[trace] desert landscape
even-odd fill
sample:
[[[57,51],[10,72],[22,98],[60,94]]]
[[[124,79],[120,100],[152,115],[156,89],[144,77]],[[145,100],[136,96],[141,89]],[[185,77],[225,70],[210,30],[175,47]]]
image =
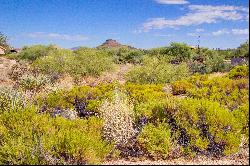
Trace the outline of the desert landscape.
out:
[[[143,2],[126,0],[118,2],[111,1],[107,2],[87,1],[75,1],[71,3],[64,1],[37,2],[19,1],[11,2],[3,0],[3,10],[6,18],[18,18],[28,11],[19,9],[28,8],[37,17],[33,20],[33,16],[23,18],[23,23],[15,22],[16,27],[11,27],[13,21],[2,22],[0,18],[0,165],[7,165],[160,165],[249,165],[249,52],[248,29],[242,30],[246,25],[247,2],[220,2],[207,5],[185,0],[153,0]],[[127,23],[114,19],[122,14],[124,18],[136,17],[133,10],[136,5],[138,10],[147,9],[158,15],[170,16],[177,10],[184,15],[174,20],[168,18],[149,19],[143,25],[143,29],[137,29],[132,35],[139,35],[136,39],[132,36],[124,36],[120,33],[121,39],[109,37],[119,35],[113,31],[119,28],[118,21],[124,29]],[[44,29],[56,28],[59,32],[53,33],[38,32],[13,36],[14,32],[20,34],[23,28],[15,28],[27,26],[30,22],[30,31],[34,28],[39,29],[39,24]],[[84,33],[95,31],[95,37],[92,33],[92,39],[77,35],[62,35],[62,30],[73,29],[80,25]],[[221,31],[206,33],[208,30],[195,27],[204,24],[218,24],[229,27]],[[182,33],[188,26],[194,26],[196,33],[203,33],[190,40],[190,33],[184,41]],[[107,31],[113,27],[108,38],[102,39],[96,37],[103,30]],[[156,35],[153,31],[160,32],[170,28],[174,28],[168,36]],[[99,21],[89,22],[88,17],[106,21],[108,25],[98,26]],[[227,21],[236,21],[238,25],[229,31],[231,25]],[[72,24],[66,27],[62,26],[69,16]],[[96,6],[100,5],[106,13],[100,13]],[[155,40],[154,37],[165,37],[161,47],[160,39]],[[43,22],[36,25],[31,20]],[[130,8],[121,8],[131,3]],[[115,13],[110,18],[108,11]],[[17,7],[16,5],[24,3],[27,5]],[[204,39],[208,35],[212,42]],[[123,43],[127,38],[132,41]],[[206,21],[200,19],[206,15]],[[84,20],[84,27],[79,19]],[[65,18],[60,21],[57,16]],[[144,40],[136,41],[143,36]],[[139,48],[140,43],[146,46]],[[145,11],[145,16],[151,14]],[[79,24],[73,24],[77,19]],[[172,38],[171,35],[181,35]],[[15,7],[16,11],[10,12]]]

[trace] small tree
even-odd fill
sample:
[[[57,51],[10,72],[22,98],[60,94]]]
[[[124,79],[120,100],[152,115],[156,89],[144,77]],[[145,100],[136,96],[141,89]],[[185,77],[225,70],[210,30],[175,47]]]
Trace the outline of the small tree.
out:
[[[237,57],[248,57],[249,55],[249,41],[247,41],[243,43],[235,50],[235,52],[234,56]]]
[[[184,43],[171,43],[170,47],[169,48],[169,53],[173,58],[173,60],[179,63],[186,61],[190,59],[191,59],[193,53],[192,52],[191,48],[189,46]]]

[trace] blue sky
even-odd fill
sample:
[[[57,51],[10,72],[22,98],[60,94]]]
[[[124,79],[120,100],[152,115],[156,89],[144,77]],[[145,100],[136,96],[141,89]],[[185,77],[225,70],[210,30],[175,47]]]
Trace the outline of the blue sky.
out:
[[[49,44],[53,43],[65,48],[70,48],[78,46],[83,46],[94,47],[99,45],[109,38],[115,39],[121,43],[140,48],[149,48],[166,46],[173,42],[184,42],[190,45],[197,45],[197,36],[201,36],[201,46],[212,48],[235,48],[248,39],[249,29],[249,5],[248,0],[212,0],[208,1],[194,0],[0,0],[0,31],[9,37],[9,43],[14,47],[22,47],[26,45],[43,44]]]

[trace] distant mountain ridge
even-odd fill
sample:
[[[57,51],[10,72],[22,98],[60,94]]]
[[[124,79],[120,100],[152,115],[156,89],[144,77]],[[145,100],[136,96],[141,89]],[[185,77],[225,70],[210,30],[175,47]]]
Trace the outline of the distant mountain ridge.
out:
[[[69,49],[75,51],[77,50],[82,47],[80,45],[79,47],[74,47]]]

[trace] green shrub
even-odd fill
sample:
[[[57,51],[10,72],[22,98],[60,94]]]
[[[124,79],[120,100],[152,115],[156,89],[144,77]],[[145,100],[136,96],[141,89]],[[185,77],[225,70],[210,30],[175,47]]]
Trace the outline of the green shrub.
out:
[[[138,66],[128,72],[127,76],[127,81],[130,82],[142,84],[147,84],[147,83],[151,84],[156,83],[169,83],[169,82],[178,80],[189,75],[188,68],[186,64],[174,65],[169,64],[163,59],[153,58],[149,58],[149,57],[144,59],[143,64],[142,66]]]
[[[224,57],[216,54],[217,55],[213,55],[202,57],[204,59],[203,62],[198,62],[200,61],[195,60],[189,64],[190,70],[194,73],[206,74],[214,72],[225,72],[230,70],[232,66],[230,65],[232,64],[226,64],[228,63],[224,62]]]
[[[74,109],[75,107],[75,100],[77,99],[86,104],[86,110],[90,110],[93,111],[98,112],[99,109],[98,109],[101,105],[104,99],[108,98],[112,98],[114,88],[118,85],[114,83],[112,84],[102,84],[98,86],[94,87],[86,86],[76,86],[69,90],[60,90],[51,92],[46,96],[38,96],[37,100],[40,107],[45,106],[45,105],[49,108],[54,108],[59,107],[63,109]]]
[[[248,90],[249,88],[248,84],[249,80],[242,78],[244,79],[233,80],[225,77],[216,77],[209,80],[199,81],[195,81],[196,83],[196,87],[192,88],[187,91],[188,96],[200,99],[202,98],[206,98],[210,100],[219,102],[220,103],[224,106],[232,110],[236,109],[239,106],[243,104],[248,102],[249,98]]]
[[[185,80],[179,80],[181,81],[176,81],[171,83],[172,89],[172,93],[175,95],[186,94],[187,90],[193,87],[193,86],[192,84]]]
[[[192,58],[193,54],[192,50],[191,49],[187,44],[183,43],[171,43],[170,47],[169,45],[169,50],[168,54],[173,57],[173,59],[172,61],[178,62],[176,63],[186,62]]]
[[[249,136],[249,103],[245,103],[247,104],[244,104],[238,108],[239,109],[233,111],[233,113],[239,123],[241,123],[242,127],[242,134],[245,134],[248,138]]]
[[[190,71],[191,69],[192,73],[198,73],[203,74],[208,73],[207,70],[211,70],[209,67],[208,69],[204,63],[200,63],[200,62],[195,61],[191,63],[190,62],[189,68],[190,66]]]
[[[50,75],[57,75],[59,76],[65,73],[65,70],[67,70],[66,65],[67,61],[69,61],[70,57],[73,56],[73,52],[69,50],[65,50],[61,49],[59,50],[58,50],[51,52],[45,56],[38,59],[32,64],[33,67],[41,71],[42,73]]]
[[[5,105],[3,110],[1,106],[0,117],[0,164],[43,164],[41,165],[50,164],[100,164],[108,154],[113,146],[102,140],[102,133],[101,133],[103,124],[102,120],[95,117],[90,118],[87,120],[75,119],[77,120],[70,120],[60,117],[52,118],[48,113],[39,114],[35,106],[24,106],[16,104],[12,104],[10,105]],[[16,100],[10,100],[11,103]]]
[[[149,154],[155,158],[157,158],[161,157],[164,159],[166,159],[168,157],[172,147],[171,148],[172,144],[171,140],[170,127],[169,128],[167,124],[160,124],[156,126],[154,126],[151,122],[144,127],[138,137],[138,141],[141,146],[149,152]]]
[[[111,70],[113,67],[112,59],[104,52],[94,50],[86,49],[81,49],[75,52],[76,53],[71,52],[73,51],[60,49],[49,53],[47,56],[37,59],[33,64],[33,66],[41,71],[46,74],[53,75],[57,75],[57,77],[64,74],[68,74],[75,78],[75,80],[77,80],[82,77],[87,75],[94,76],[99,76],[102,72]]]
[[[231,79],[244,78],[248,78],[249,72],[249,67],[248,65],[245,65],[241,66],[236,66],[231,70],[230,71],[228,74],[228,77]]]
[[[103,51],[89,50],[78,50],[72,61],[68,63],[69,69],[69,74],[71,74],[74,76],[83,76],[87,75],[96,76],[100,76],[102,72],[112,70],[114,66],[112,62],[112,58],[109,57],[107,53]]]
[[[129,97],[133,102],[136,106],[137,105],[141,103],[145,103],[150,101],[151,100],[156,99],[160,99],[166,97],[166,94],[163,89],[164,89],[162,84],[142,84],[144,85],[139,84],[127,83],[124,86],[125,90],[126,90]]]
[[[234,57],[249,57],[249,41],[247,41],[243,43],[235,50],[234,49],[233,56]]]
[[[220,51],[214,50],[210,50],[207,48],[201,48],[193,51],[197,52],[196,53],[193,57],[192,61],[190,62],[189,63],[190,70],[194,73],[206,74],[214,72],[224,72],[229,71],[232,66],[224,61],[226,55],[222,54]]]
[[[52,45],[47,46],[39,45],[33,45],[35,46],[28,47],[24,47],[20,53],[16,57],[20,59],[30,60],[33,61],[39,58],[39,57],[43,57],[47,55],[50,51],[53,51],[57,49],[56,46]]]
[[[22,90],[27,90],[36,91],[41,90],[46,84],[50,83],[50,79],[47,76],[40,74],[36,76],[30,75],[24,75],[20,78],[19,83],[20,88],[24,89]]]
[[[215,55],[211,57],[206,60],[205,65],[207,66],[207,70],[206,73],[218,72],[222,72],[229,71],[229,70],[231,67],[231,65],[227,64],[224,62],[224,58],[223,56]]]
[[[150,105],[148,105],[146,110],[150,109],[152,113],[148,119],[148,121],[156,125],[162,122],[168,122],[172,132],[171,136],[172,140],[172,143],[176,143],[184,148],[184,152],[189,154],[193,152],[206,151],[210,152],[211,154],[218,155],[222,153],[225,154],[231,154],[237,152],[241,142],[241,132],[242,130],[241,125],[234,116],[232,112],[225,108],[221,107],[219,103],[203,99],[194,99],[188,98],[182,99],[170,97],[162,100],[158,100],[152,101]],[[145,113],[143,111],[143,116]]]
[[[140,50],[132,49],[125,47],[120,47],[122,48],[118,48],[108,49],[106,50],[111,57],[113,58],[114,62],[118,64],[123,63],[132,63],[136,64],[141,62],[144,55],[145,55],[144,51]]]

